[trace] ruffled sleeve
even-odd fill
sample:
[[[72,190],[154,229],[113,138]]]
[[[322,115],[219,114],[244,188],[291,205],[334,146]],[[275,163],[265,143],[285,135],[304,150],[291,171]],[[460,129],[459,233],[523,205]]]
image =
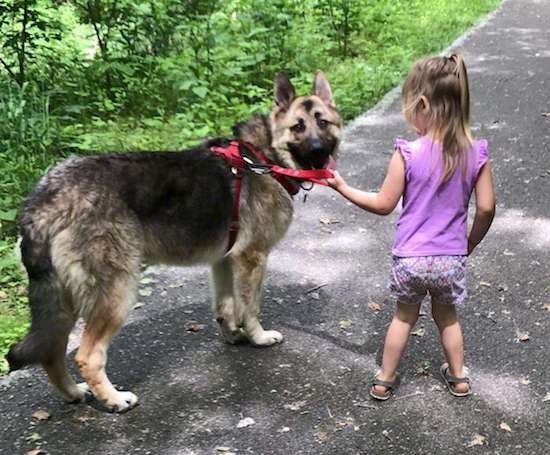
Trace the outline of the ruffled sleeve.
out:
[[[477,157],[476,178],[479,173],[481,169],[486,163],[488,160],[488,141],[485,139],[480,139],[476,141]]]
[[[408,180],[410,172],[410,166],[411,156],[412,152],[408,141],[401,138],[397,138],[394,142],[394,150],[399,152],[403,158],[405,163],[405,171],[406,179]]]

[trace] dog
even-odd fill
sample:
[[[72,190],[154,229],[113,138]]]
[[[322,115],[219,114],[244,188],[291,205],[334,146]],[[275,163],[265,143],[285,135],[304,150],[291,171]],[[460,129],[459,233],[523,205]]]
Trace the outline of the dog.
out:
[[[52,384],[68,402],[84,402],[91,394],[112,412],[124,412],[136,405],[138,397],[129,391],[116,391],[105,371],[107,346],[123,324],[134,301],[141,262],[179,265],[210,264],[212,269],[213,309],[225,340],[231,344],[246,340],[258,346],[268,346],[282,341],[282,334],[274,330],[264,330],[259,321],[261,290],[269,252],[285,234],[291,222],[293,211],[293,199],[279,181],[267,175],[248,174],[243,177],[239,208],[239,230],[232,248],[227,252],[234,200],[234,175],[226,160],[210,150],[212,146],[227,145],[228,139],[213,139],[191,149],[177,152],[150,152],[110,154],[69,158],[54,167],[41,179],[23,204],[18,217],[22,260],[29,278],[28,293],[32,319],[29,333],[6,355],[11,371],[30,364],[42,364]],[[274,106],[268,116],[259,115],[234,127],[235,138],[254,147],[278,166],[294,169],[322,169],[337,155],[341,132],[341,122],[328,81],[320,70],[315,75],[312,92],[307,96],[297,96],[293,85],[283,72],[274,81]],[[65,359],[68,337],[78,318],[83,318],[85,326],[75,359],[85,383],[77,384],[68,371]]]

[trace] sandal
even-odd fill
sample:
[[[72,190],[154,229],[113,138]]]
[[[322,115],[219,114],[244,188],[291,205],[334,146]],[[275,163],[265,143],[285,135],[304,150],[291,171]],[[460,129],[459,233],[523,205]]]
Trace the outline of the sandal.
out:
[[[378,379],[378,373],[376,374],[371,383],[370,396],[373,398],[380,401],[385,401],[389,399],[392,395],[396,387],[397,382],[397,378],[393,381],[385,381]],[[382,395],[377,394],[374,390],[374,386],[378,385],[386,388],[386,392]]]
[[[440,373],[449,391],[453,396],[458,397],[463,397],[468,396],[472,394],[471,387],[470,383],[471,383],[470,379],[468,376],[468,369],[464,366],[464,372],[466,376],[460,378],[453,376],[448,373],[449,367],[448,363],[443,363],[440,368]],[[468,390],[465,392],[457,392],[452,385],[464,383],[468,384]]]

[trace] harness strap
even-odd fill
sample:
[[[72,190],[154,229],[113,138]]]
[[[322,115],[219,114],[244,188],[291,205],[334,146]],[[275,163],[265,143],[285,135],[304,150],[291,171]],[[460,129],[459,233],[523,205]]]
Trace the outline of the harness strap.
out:
[[[280,168],[276,166],[274,162],[267,157],[263,152],[258,150],[256,154],[262,161],[270,166],[271,176],[280,183],[291,196],[296,195],[299,191],[300,187],[292,181],[290,180],[280,173],[273,172],[274,167]]]
[[[234,176],[233,184],[234,192],[233,206],[232,215],[232,219],[230,224],[229,233],[229,238],[226,253],[230,251],[235,244],[240,226],[239,220],[240,218],[239,214],[240,208],[240,196],[242,184],[242,173],[237,171]]]
[[[255,149],[253,145],[248,143],[233,140],[228,147],[212,146],[210,150],[223,156],[231,167],[234,178],[233,191],[234,195],[233,204],[232,218],[229,231],[229,239],[226,254],[231,250],[236,241],[239,229],[240,196],[242,184],[243,171],[249,171],[260,175],[269,174],[282,185],[291,196],[293,196],[298,193],[300,187],[289,178],[307,181],[326,186],[328,185],[323,179],[332,178],[333,174],[331,170],[327,169],[322,169],[308,170],[284,168],[277,165],[264,154],[260,151]],[[246,147],[252,154],[260,159],[264,163],[260,164],[254,163],[250,160],[242,157],[240,152],[239,145]]]
[[[283,168],[275,164],[272,168],[272,172],[278,175],[286,176],[308,181],[325,186],[329,186],[323,179],[333,178],[334,176],[333,172],[328,169],[321,169],[307,170],[297,169]]]

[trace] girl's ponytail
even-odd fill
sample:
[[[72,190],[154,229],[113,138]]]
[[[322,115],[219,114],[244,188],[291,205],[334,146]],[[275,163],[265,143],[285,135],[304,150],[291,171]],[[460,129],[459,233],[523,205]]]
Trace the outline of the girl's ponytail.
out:
[[[458,79],[460,91],[460,100],[463,126],[467,136],[470,136],[469,119],[470,110],[469,87],[467,71],[463,56],[455,53],[450,55],[449,59],[455,62],[455,74]]]
[[[454,173],[457,168],[461,168],[464,176],[467,165],[467,151],[472,142],[469,119],[470,109],[470,103],[468,77],[465,63],[461,54],[455,53],[444,59],[449,63],[442,66],[439,77],[441,81],[449,76],[447,88],[439,93],[438,99],[439,109],[435,105],[435,110],[439,118],[437,122],[443,135],[442,139],[444,163],[444,168],[441,183],[447,181]],[[450,89],[453,85],[456,89]],[[447,113],[446,117],[443,112]]]

